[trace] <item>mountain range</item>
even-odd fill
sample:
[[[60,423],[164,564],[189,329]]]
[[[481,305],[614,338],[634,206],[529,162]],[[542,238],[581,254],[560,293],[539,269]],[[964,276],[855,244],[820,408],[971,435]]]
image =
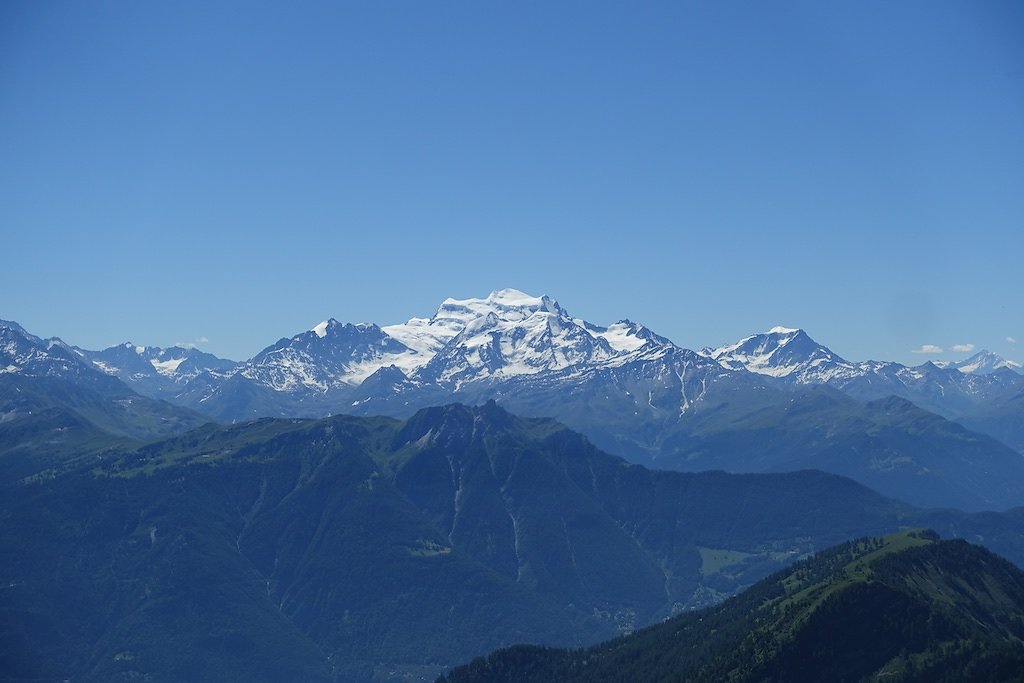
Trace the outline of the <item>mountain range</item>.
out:
[[[279,393],[280,411],[289,411],[288,398],[307,403],[318,398],[325,408],[345,408],[344,401],[373,375],[387,370],[393,386],[403,380],[420,389],[435,387],[452,394],[481,383],[496,385],[516,378],[555,374],[576,375],[660,358],[669,353],[686,351],[640,324],[624,320],[604,328],[572,316],[549,296],[536,297],[508,289],[493,292],[485,299],[445,300],[433,316],[384,327],[369,323],[343,323],[332,318],[290,338],[282,338],[245,362],[236,363],[191,348],[138,346],[129,342],[96,352],[70,346],[55,338],[45,344],[74,354],[101,371],[124,381],[142,394],[185,402],[208,403],[206,413],[229,420],[250,417],[243,405],[231,405],[230,390],[217,391],[236,376],[256,389]],[[827,384],[864,398],[882,398],[891,394],[909,399],[927,409],[952,417],[965,406],[981,402],[1008,386],[1021,388],[1021,365],[984,350],[963,361],[910,367],[887,361],[848,362],[809,337],[803,330],[778,327],[723,347],[703,349],[695,355],[717,362],[712,364],[685,357],[693,368],[738,370],[806,385]],[[29,336],[17,323],[0,321],[0,327]],[[696,395],[681,398],[681,410],[697,399]],[[7,362],[7,371],[18,371],[22,362]]]
[[[208,422],[209,418],[188,409],[137,393],[119,379],[101,371],[84,361],[79,353],[59,340],[43,340],[28,333],[14,323],[4,322],[0,324],[0,365],[7,370],[0,373],[0,483],[16,481],[48,469],[66,466],[69,460],[81,461],[107,449],[187,431]]]
[[[886,581],[836,585],[875,545],[843,545],[850,562],[801,565],[782,582],[795,595],[836,594],[834,609],[820,610],[814,600],[769,614],[756,607],[773,584],[759,584],[705,618],[742,624],[733,642],[699,629],[691,617],[821,549],[859,537],[925,527],[982,545],[1024,566],[1024,458],[1009,446],[891,392],[873,398],[843,361],[798,330],[779,329],[722,349],[685,350],[629,320],[603,328],[572,318],[552,300],[503,291],[482,300],[446,301],[435,317],[388,328],[328,321],[275,344],[240,366],[188,349],[160,349],[125,344],[98,353],[36,337],[14,323],[0,323],[0,649],[0,671],[20,679],[348,681],[431,679],[458,663],[519,642],[575,649],[661,622],[690,624],[709,672],[734,667],[730,652],[782,675],[798,661],[841,660],[812,636],[864,624],[882,598],[902,607],[886,642],[915,629],[924,634],[871,666],[889,676],[945,668],[970,675],[1014,666],[1003,625],[1020,613],[1000,561],[960,543],[904,565],[904,583],[922,588],[925,602],[899,592],[895,576],[871,560],[869,575]],[[958,391],[991,429],[1011,429],[1020,414],[1013,373],[1005,369],[985,375],[931,366],[918,385],[902,366],[876,372],[917,391],[933,373]],[[617,653],[626,652],[647,672],[651,642],[659,661],[671,662],[674,650],[659,636],[592,650],[596,681],[605,660],[628,677]],[[208,407],[234,404],[270,417],[213,420]],[[576,655],[555,654],[535,666],[578,667]],[[850,649],[885,653],[865,634]],[[933,597],[953,596],[955,608],[936,611]],[[980,577],[984,590],[962,584],[960,574]],[[514,672],[502,654],[483,661]],[[933,545],[921,535],[891,545]],[[983,624],[972,632],[958,613]],[[511,650],[534,661],[535,650]]]
[[[13,323],[1,328],[19,344],[0,347],[0,365],[11,375],[56,375],[118,378],[135,391],[224,422],[259,417],[319,417],[335,414],[385,415],[403,418],[424,407],[457,401],[475,405],[493,399],[520,415],[555,417],[610,452],[647,465],[691,471],[717,468],[735,472],[767,472],[812,467],[850,476],[886,494],[923,506],[947,506],[973,510],[1009,508],[1024,502],[1024,376],[1005,366],[984,373],[980,364],[945,369],[929,362],[915,368],[883,361],[847,362],[800,330],[777,328],[720,348],[695,351],[682,348],[640,324],[624,320],[604,328],[574,317],[552,299],[502,289],[482,299],[445,300],[433,316],[384,327],[327,320],[306,331],[274,343],[246,362],[234,364],[191,349],[161,349],[124,344],[97,353],[32,336]]]
[[[921,510],[878,494],[846,478],[814,471],[772,474],[688,473],[652,470],[601,452],[584,437],[551,420],[516,417],[492,402],[473,408],[457,404],[423,409],[408,419],[338,416],[318,420],[262,419],[231,425],[208,424],[170,437],[121,440],[0,485],[0,670],[14,679],[133,680],[365,681],[433,678],[452,665],[518,642],[577,647],[626,632],[716,602],[802,557],[848,539],[920,526],[972,540],[1024,565],[1024,509],[976,514]]]

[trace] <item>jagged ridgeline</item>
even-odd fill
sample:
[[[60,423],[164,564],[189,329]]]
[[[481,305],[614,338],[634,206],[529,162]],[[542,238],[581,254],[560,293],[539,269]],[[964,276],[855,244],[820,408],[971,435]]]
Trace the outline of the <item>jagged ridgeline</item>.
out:
[[[669,681],[1024,681],[1024,572],[986,550],[962,541],[940,541],[933,532],[911,531],[889,536],[849,542],[816,555],[762,581],[740,595],[716,607],[671,619],[664,623],[594,647],[577,650],[559,650],[525,646],[509,648],[479,659],[439,679],[439,683],[483,683]]]
[[[761,475],[653,471],[601,452],[581,436],[552,420],[518,418],[492,402],[477,408],[453,405],[422,410],[408,420],[341,416],[322,420],[266,419],[229,426],[211,425],[141,446],[125,442],[67,460],[19,483],[0,486],[0,672],[19,679],[130,680],[362,681],[408,676],[432,678],[451,666],[516,642],[580,647],[655,623],[674,614],[715,603],[805,555],[852,538],[924,525],[977,540],[1022,563],[1021,512],[975,514],[921,511],[877,494],[849,479],[814,471]]]
[[[125,343],[98,352],[32,336],[16,324],[0,321],[0,374],[65,379],[94,388],[104,383],[170,402],[224,422],[265,417],[319,418],[334,414],[386,415],[404,420],[422,408],[456,402],[478,404],[494,398],[516,414],[556,418],[584,435],[604,450],[637,463],[686,471],[779,472],[813,468],[847,476],[880,492],[919,506],[1001,511],[1024,502],[1024,376],[1012,362],[984,352],[957,367],[927,363],[914,367],[883,361],[848,362],[801,330],[778,327],[719,348],[691,351],[629,319],[603,327],[575,317],[553,299],[505,289],[481,299],[445,299],[432,316],[394,325],[352,324],[330,319],[275,343],[240,364],[184,348],[164,349]],[[25,414],[0,406],[5,419]],[[50,424],[33,427],[41,439]]]

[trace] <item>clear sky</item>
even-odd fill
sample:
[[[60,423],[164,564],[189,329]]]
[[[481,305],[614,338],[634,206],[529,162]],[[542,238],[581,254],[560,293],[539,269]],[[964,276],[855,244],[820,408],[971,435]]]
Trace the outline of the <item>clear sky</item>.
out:
[[[70,2],[6,0],[0,6],[0,314],[37,333],[96,349],[127,340],[159,346],[189,341],[221,356],[242,359],[327,317],[387,324],[431,314],[443,298],[481,296],[506,286],[553,296],[571,313],[603,325],[628,316],[690,348],[726,343],[777,324],[801,328],[848,359],[882,358],[911,363],[965,357],[951,346],[970,343],[1024,361],[1024,2],[487,2]],[[943,354],[915,354],[924,344],[943,348]]]

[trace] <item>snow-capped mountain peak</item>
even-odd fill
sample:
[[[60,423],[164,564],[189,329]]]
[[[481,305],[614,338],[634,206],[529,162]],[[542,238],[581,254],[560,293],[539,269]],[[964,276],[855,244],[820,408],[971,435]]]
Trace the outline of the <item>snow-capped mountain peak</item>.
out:
[[[374,335],[379,335],[380,329],[376,324],[370,323],[343,323],[332,317],[316,325],[307,332],[305,336],[313,335],[317,338],[322,339],[329,337],[364,332],[368,332]]]
[[[604,339],[614,351],[625,353],[632,353],[646,346],[675,346],[670,340],[655,333],[644,325],[625,319],[621,320],[606,327],[598,327],[578,319],[574,322],[583,326],[591,333]]]
[[[303,387],[324,393],[333,387],[357,385],[381,366],[390,364],[403,365],[402,359],[411,353],[410,349],[387,334],[375,324],[363,323],[355,324],[343,323],[331,318],[311,329],[289,338],[282,339],[243,364],[239,372],[241,376],[279,391],[295,391]]]
[[[674,344],[640,324],[625,320],[603,328],[572,317],[550,296],[536,296],[514,289],[500,289],[482,298],[445,299],[431,318],[413,318],[404,323],[385,326],[341,323],[331,317],[291,339],[283,339],[244,364],[239,374],[278,391],[328,391],[333,388],[354,387],[381,369],[393,366],[412,382],[460,386],[479,380],[500,380],[522,375],[607,364],[619,365],[637,356],[674,348]]]
[[[156,397],[175,395],[186,384],[200,375],[208,375],[213,378],[224,378],[237,366],[236,362],[220,358],[194,348],[175,346],[164,348],[156,346],[142,346],[129,341],[98,351],[93,351],[71,346],[73,352],[103,373],[121,380],[141,393]]]
[[[601,362],[655,346],[672,345],[643,326],[626,320],[604,328],[574,319],[551,297],[531,295],[516,289],[500,289],[482,298],[445,299],[431,318],[413,318],[404,323],[386,326],[342,324],[331,318],[316,325],[308,332],[280,342],[246,363],[240,374],[279,390],[294,390],[302,386],[323,392],[334,386],[354,386],[383,367],[394,366],[413,381],[461,383],[475,379],[507,377],[559,369],[586,363]],[[324,354],[330,356],[330,372],[324,372]]]
[[[0,374],[16,373],[27,376],[44,377],[59,377],[96,384],[102,384],[108,379],[97,371],[71,347],[58,338],[42,339],[28,332],[16,323],[0,321]]]
[[[116,347],[111,348],[122,348],[128,351],[134,352],[136,355],[140,356],[145,355],[149,347],[140,346],[135,344],[130,340],[124,342]]]
[[[778,377],[792,377],[800,382],[820,381],[832,373],[848,371],[854,366],[816,342],[801,329],[776,326],[765,333],[749,336],[736,343],[704,351],[704,355],[712,358],[730,369],[745,369],[754,373]]]
[[[955,368],[966,374],[974,374],[978,375],[989,374],[1005,368],[1020,373],[1024,372],[1024,366],[1020,363],[1003,357],[987,350],[982,350],[968,358],[960,361],[951,361],[936,363],[941,368]]]
[[[530,327],[542,321],[553,334],[561,329],[559,305],[547,296],[535,297],[513,289],[494,291],[485,298],[445,299],[431,318],[413,318],[406,322],[381,328],[373,324],[341,323],[331,317],[306,332],[280,341],[246,363],[240,372],[242,376],[281,391],[294,391],[303,387],[322,392],[335,387],[355,386],[382,368],[393,366],[410,376],[422,369],[457,337],[463,346],[479,346],[479,340],[508,327],[531,321]]]
[[[515,289],[504,289],[491,292],[486,298],[455,299],[449,298],[444,300],[432,320],[439,322],[446,321],[458,322],[464,325],[471,321],[492,313],[500,320],[507,321],[523,320],[538,312],[558,313],[562,310],[555,301],[547,296],[536,297]]]
[[[505,289],[492,292],[485,298],[456,299],[452,298],[445,299],[431,318],[413,318],[406,322],[382,327],[384,332],[415,352],[420,365],[424,365],[452,339],[474,321],[485,319],[491,313],[498,321],[517,321],[525,319],[538,310],[560,310],[557,303],[545,296],[535,297],[515,289]]]
[[[321,338],[325,337],[327,333],[327,328],[331,323],[336,322],[333,318],[328,320],[323,321],[312,328],[311,331]]]
[[[547,296],[535,297],[513,289],[494,291],[486,299],[445,300],[432,321],[450,330],[458,329],[422,370],[423,376],[431,381],[460,385],[474,379],[491,379],[530,374],[608,358],[616,353],[605,339],[590,332],[584,324],[572,319],[554,300]]]

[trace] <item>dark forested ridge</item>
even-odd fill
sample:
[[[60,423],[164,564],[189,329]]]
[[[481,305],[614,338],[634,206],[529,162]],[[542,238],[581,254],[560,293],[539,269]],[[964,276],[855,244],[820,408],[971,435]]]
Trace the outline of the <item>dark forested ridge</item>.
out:
[[[982,548],[960,541],[941,541],[931,532],[913,532],[848,542],[803,561],[764,580],[717,607],[677,617],[651,628],[590,648],[570,651],[528,646],[513,647],[479,658],[439,679],[439,683],[562,681],[586,683],[637,681],[1011,681],[1024,679],[1024,572]]]
[[[211,425],[142,446],[126,437],[82,456],[58,459],[42,472],[0,488],[0,669],[10,678],[101,680],[363,680],[437,675],[451,665],[517,642],[581,647],[720,600],[806,555],[852,538],[921,526],[982,542],[1019,563],[1024,563],[1021,511],[978,514],[919,510],[879,495],[848,479],[813,471],[764,475],[653,471],[607,455],[556,421],[515,417],[492,402],[477,408],[455,405],[424,409],[406,421],[342,416],[320,420],[261,420],[228,426]],[[18,464],[10,453],[2,467]]]

